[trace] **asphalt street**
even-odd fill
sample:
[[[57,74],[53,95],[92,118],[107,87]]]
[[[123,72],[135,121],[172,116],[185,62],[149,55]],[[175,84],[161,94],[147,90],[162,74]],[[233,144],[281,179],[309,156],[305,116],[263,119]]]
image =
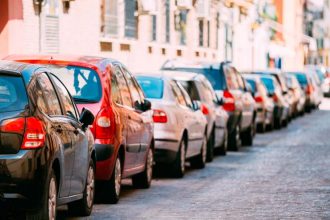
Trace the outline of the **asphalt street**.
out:
[[[101,204],[96,204],[91,217],[85,219],[155,219],[163,220],[176,219],[330,219],[330,100],[324,100],[320,109],[295,120],[286,128],[263,134],[257,134],[253,147],[244,147],[238,152],[229,152],[226,157],[218,157],[203,170],[193,170],[188,168],[186,176],[182,179],[174,179],[160,173],[156,176],[150,189],[144,190],[133,189],[129,180],[125,182],[124,188],[119,203],[115,205]],[[83,219],[69,216],[63,207],[59,214],[60,219]]]

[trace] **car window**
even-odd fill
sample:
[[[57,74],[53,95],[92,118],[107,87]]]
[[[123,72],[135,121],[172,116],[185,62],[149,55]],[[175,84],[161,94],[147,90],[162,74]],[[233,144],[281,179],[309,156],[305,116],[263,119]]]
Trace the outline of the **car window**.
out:
[[[68,91],[64,85],[56,76],[52,75],[50,75],[54,83],[58,93],[59,97],[62,101],[64,110],[64,115],[67,116],[71,117],[75,119],[78,119],[77,111],[72,99]]]
[[[22,110],[25,109],[28,104],[28,101],[24,84],[23,79],[20,77],[3,75],[2,76],[0,72],[0,113],[12,111]]]
[[[200,101],[201,99],[200,95],[198,91],[198,89],[196,85],[193,81],[184,81],[182,80],[178,82],[182,85],[189,95],[191,99],[192,100],[196,100]]]
[[[42,110],[48,115],[52,116],[58,115],[62,115],[61,106],[60,108],[60,103],[57,96],[53,86],[47,75],[43,73],[38,76],[37,82],[38,80],[37,91],[38,93],[43,94],[44,101],[43,99],[36,101],[38,102],[36,103],[41,105],[39,107],[43,108]],[[42,102],[46,102],[47,108],[43,106]]]
[[[112,101],[118,104],[123,105],[122,99],[119,86],[118,84],[118,80],[116,75],[114,74],[112,74],[111,77],[111,95]]]
[[[123,74],[119,68],[120,67],[116,67],[115,72],[116,77],[118,81],[119,90],[122,98],[122,101],[123,105],[130,107],[134,107],[132,105],[132,100],[129,88],[125,79],[123,75]]]
[[[138,76],[136,77],[145,94],[147,98],[157,99],[161,99],[163,97],[164,83],[162,79],[152,77],[144,76]]]
[[[135,107],[141,106],[141,105],[143,102],[143,100],[142,100],[138,89],[134,79],[132,75],[124,68],[122,68],[122,71],[127,81],[127,84],[129,88],[131,95],[132,100]]]
[[[252,92],[255,93],[257,88],[256,83],[253,79],[248,79],[246,80],[249,85],[250,85],[251,89]]]
[[[201,83],[203,90],[203,92],[205,97],[205,101],[211,104],[212,102],[216,102],[216,96],[214,91],[209,81],[205,79],[204,79],[200,81],[202,82]]]
[[[101,98],[102,94],[102,88],[100,80],[98,75],[96,71],[92,69],[75,66],[53,66],[48,66],[56,76],[61,80],[72,96],[78,103],[94,102],[98,102]]]
[[[177,84],[173,81],[171,81],[170,84],[174,95],[177,101],[180,105],[182,105],[186,106],[188,104],[185,101],[185,100],[180,90],[180,89]]]
[[[182,85],[179,83],[177,83],[178,86],[182,95],[183,95],[185,102],[187,106],[187,107],[192,108],[193,106],[192,101],[189,95]]]
[[[267,77],[267,78],[265,77],[261,77],[261,80],[265,86],[268,92],[268,94],[274,94],[275,90],[274,80],[272,79]]]

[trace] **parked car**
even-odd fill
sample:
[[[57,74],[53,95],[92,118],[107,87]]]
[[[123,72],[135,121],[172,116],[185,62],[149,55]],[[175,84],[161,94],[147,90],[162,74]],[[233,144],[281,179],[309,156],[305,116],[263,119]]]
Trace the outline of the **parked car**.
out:
[[[227,114],[222,108],[219,104],[213,89],[209,81],[204,76],[200,74],[183,72],[171,71],[163,71],[162,73],[163,75],[174,79],[180,83],[187,92],[192,100],[196,102],[200,103],[200,107],[202,112],[207,120],[207,161],[213,161],[214,151],[218,151],[218,147],[222,153],[225,154],[226,148],[221,148],[224,146],[223,144],[227,137],[227,127],[226,129],[227,121]]]
[[[287,117],[285,120],[284,126],[291,118],[293,112],[294,106],[293,100],[290,94],[286,85],[286,83],[283,72],[277,69],[269,69],[267,70],[257,71],[253,72],[254,74],[269,75],[274,76],[277,81],[277,85],[278,84],[283,97],[285,102],[288,104],[289,110]]]
[[[252,93],[256,103],[256,107],[257,111],[256,115],[257,131],[261,132],[262,133],[266,131],[267,130],[272,130],[274,126],[274,103],[273,101],[268,95],[267,89],[260,79],[260,76],[253,74],[243,74],[243,76],[251,87]]]
[[[49,56],[38,55],[34,56],[14,56],[6,58],[28,63],[37,63],[46,65],[60,78],[70,91],[79,109],[90,108],[96,117],[92,127],[92,131],[95,138],[96,158],[96,177],[98,189],[105,202],[114,203],[118,201],[121,189],[121,179],[132,177],[133,185],[139,188],[148,188],[152,182],[154,141],[153,136],[153,124],[151,106],[150,102],[146,100],[144,94],[136,80],[127,69],[124,65],[117,61],[111,59],[99,57],[79,56]]]
[[[91,215],[94,201],[95,164],[96,161],[93,136],[88,126],[93,123],[94,117],[92,113],[86,109],[79,113],[68,91],[61,81],[47,69],[36,65],[23,64],[5,61],[0,61],[0,68],[0,176],[0,202],[14,203],[15,208],[27,211],[28,217],[38,219],[56,219],[56,208],[60,205],[68,204],[69,211],[79,215]]]
[[[294,71],[292,72],[288,72],[288,74],[294,75],[297,79],[299,83],[301,88],[305,93],[306,99],[304,109],[305,107],[305,112],[311,112],[312,109],[316,106],[315,93],[315,88],[314,90],[315,85],[312,81],[311,76],[305,72],[301,71]]]
[[[315,106],[313,107],[317,108],[321,103],[323,98],[323,92],[322,87],[324,83],[324,78],[320,78],[322,77],[320,75],[323,73],[318,73],[320,72],[316,69],[307,69],[306,72],[309,75],[314,88],[314,93]]]
[[[151,74],[137,74],[136,77],[146,96],[151,102],[153,107],[154,133],[155,143],[155,160],[156,164],[166,164],[170,165],[170,172],[176,177],[183,177],[185,172],[185,162],[189,160],[193,167],[204,168],[206,161],[207,139],[207,121],[202,112],[195,103],[193,103],[185,90],[177,82],[172,79],[167,77],[160,73],[153,73]]]
[[[294,106],[294,116],[301,115],[304,113],[304,109],[306,100],[306,96],[304,92],[301,88],[299,83],[297,79],[294,75],[290,74],[285,74],[286,83],[290,93],[293,98]]]
[[[275,105],[274,112],[274,127],[278,129],[282,127],[282,126],[286,126],[288,122],[289,110],[289,105],[285,99],[283,95],[283,92],[281,87],[275,77],[275,76],[268,74],[264,74],[266,75],[261,75],[260,78],[263,83],[267,89],[268,95],[268,96],[272,98]]]
[[[317,83],[320,88],[320,90],[319,92],[323,99],[323,95],[325,95],[325,96],[330,94],[330,87],[329,82],[330,81],[326,80],[328,75],[327,74],[327,70],[326,68],[322,66],[310,65],[306,65],[305,67],[307,72],[309,72],[313,74],[316,79],[315,79]],[[321,93],[322,91],[322,95]]]
[[[223,101],[223,107],[229,115],[228,126],[228,149],[236,151],[240,148],[241,142],[245,145],[252,145],[254,133],[254,129],[255,107],[253,102],[248,102],[251,101],[251,96],[244,86],[244,83],[239,73],[236,69],[230,62],[212,63],[193,63],[181,60],[168,60],[161,69],[171,71],[192,72],[204,75],[210,82],[219,100]]]

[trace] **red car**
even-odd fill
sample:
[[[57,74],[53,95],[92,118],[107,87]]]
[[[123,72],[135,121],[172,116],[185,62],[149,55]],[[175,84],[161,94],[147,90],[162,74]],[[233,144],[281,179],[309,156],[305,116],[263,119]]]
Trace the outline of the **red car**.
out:
[[[96,117],[91,129],[95,139],[96,159],[96,179],[99,185],[103,200],[109,203],[115,203],[118,201],[121,188],[121,182],[122,178],[132,177],[133,185],[139,188],[149,188],[152,178],[154,142],[153,135],[153,123],[151,107],[151,103],[145,99],[145,96],[136,80],[127,69],[124,65],[117,61],[110,59],[98,57],[78,56],[58,56],[34,55],[32,56],[11,56],[6,59],[29,63],[40,64],[47,65],[66,86],[72,95],[80,111],[85,107],[91,110]]]

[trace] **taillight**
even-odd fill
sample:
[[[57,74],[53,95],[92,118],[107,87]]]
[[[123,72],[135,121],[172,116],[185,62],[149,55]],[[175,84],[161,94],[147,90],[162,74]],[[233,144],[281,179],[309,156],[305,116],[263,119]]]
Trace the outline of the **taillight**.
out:
[[[39,148],[44,146],[45,142],[45,136],[46,134],[44,130],[42,122],[36,118],[32,117],[30,117],[26,119],[26,125],[23,142],[21,148],[24,149],[34,149]]]
[[[263,101],[263,98],[261,96],[257,96],[253,99],[255,99],[255,102],[260,103],[264,102]]]
[[[13,133],[23,135],[23,141],[21,145],[21,149],[25,149],[26,150],[39,148],[44,146],[45,142],[45,136],[46,134],[44,130],[43,125],[41,121],[34,117],[29,117],[27,118],[20,118],[10,119],[3,121],[3,122],[0,129],[2,133]]]
[[[97,116],[95,122],[95,138],[100,139],[108,139],[112,137],[111,122],[111,121],[110,117],[111,113],[109,109],[102,109]]]
[[[279,100],[278,97],[275,93],[273,96],[273,100],[276,104]]]
[[[156,123],[167,123],[167,117],[166,113],[163,110],[155,109],[153,111],[153,121]]]
[[[201,105],[201,110],[204,115],[208,115],[209,114],[209,110],[206,105],[202,104]]]
[[[306,92],[308,95],[312,94],[313,90],[313,86],[312,85],[308,85],[306,88]]]
[[[227,90],[225,90],[223,94],[224,100],[223,108],[227,111],[232,112],[230,111],[235,111],[235,100],[233,95]]]

